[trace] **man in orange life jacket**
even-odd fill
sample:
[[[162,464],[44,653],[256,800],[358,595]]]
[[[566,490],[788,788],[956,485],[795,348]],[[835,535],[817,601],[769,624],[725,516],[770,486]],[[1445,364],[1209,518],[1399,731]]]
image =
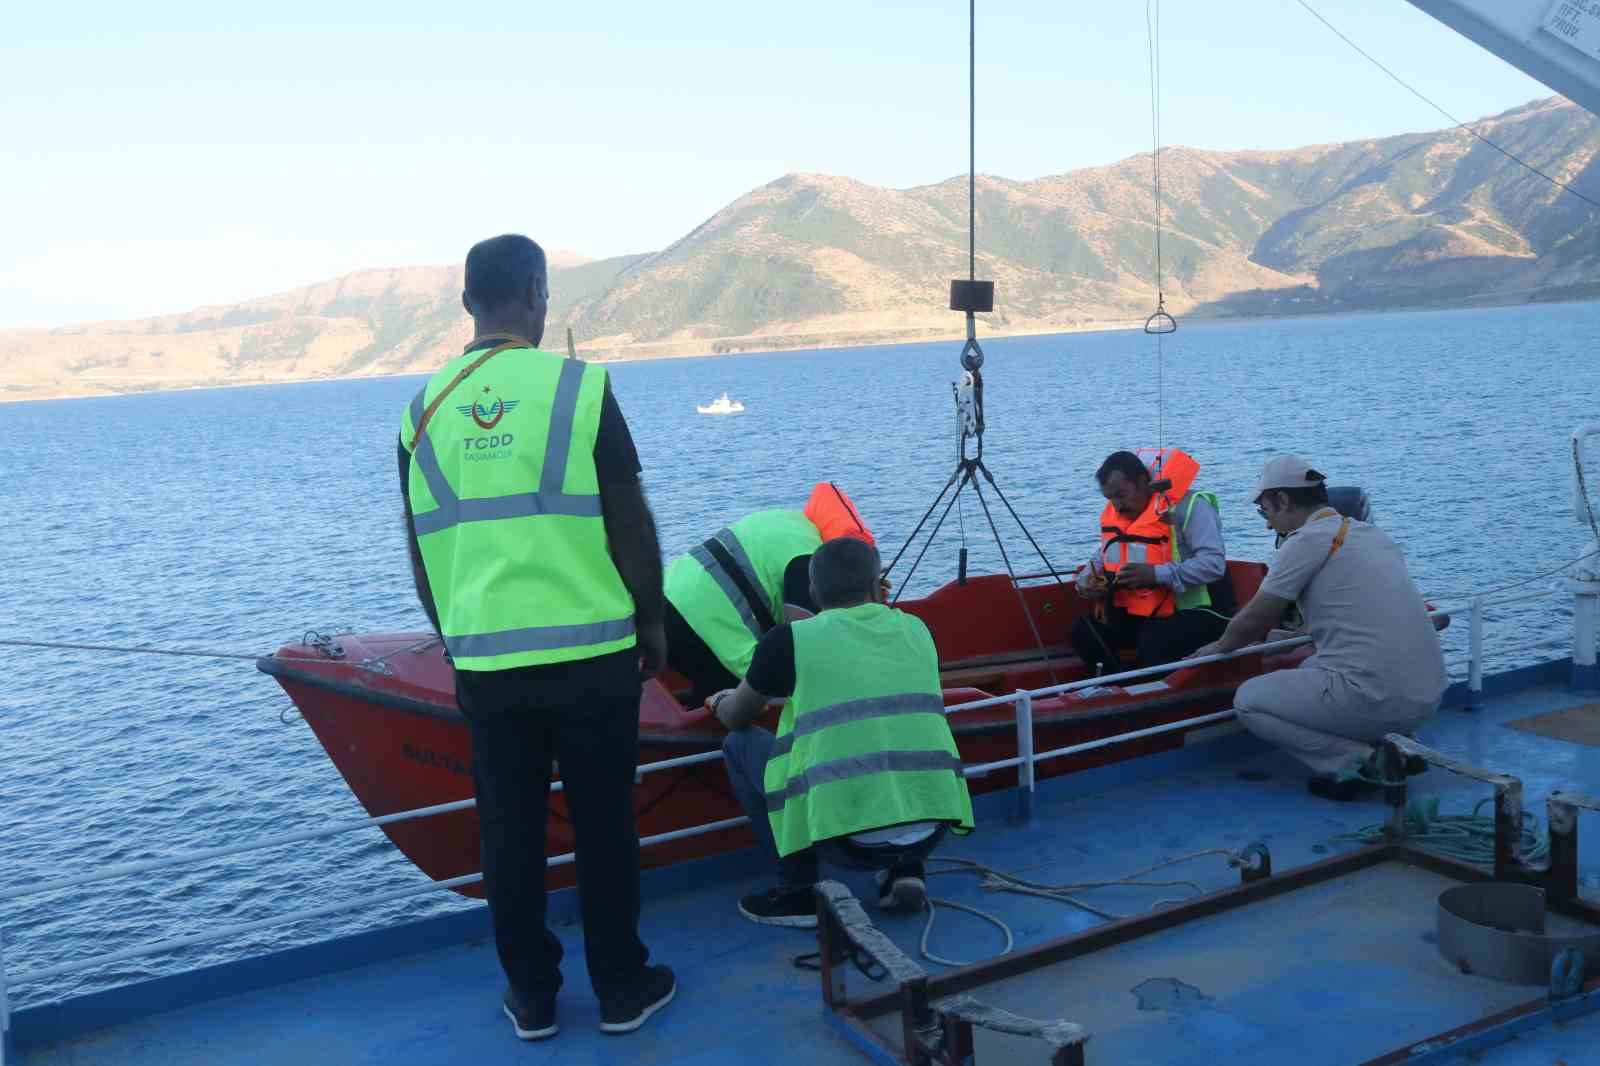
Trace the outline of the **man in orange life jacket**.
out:
[[[1170,448],[1162,452],[1115,451],[1100,466],[1095,478],[1107,502],[1101,517],[1101,549],[1079,573],[1078,594],[1097,603],[1094,611],[1081,614],[1070,631],[1074,651],[1092,672],[1114,673],[1122,666],[1118,652],[1133,647],[1140,667],[1176,661],[1222,635],[1236,602],[1227,568],[1220,518],[1214,495],[1191,488],[1200,466],[1184,452]]]

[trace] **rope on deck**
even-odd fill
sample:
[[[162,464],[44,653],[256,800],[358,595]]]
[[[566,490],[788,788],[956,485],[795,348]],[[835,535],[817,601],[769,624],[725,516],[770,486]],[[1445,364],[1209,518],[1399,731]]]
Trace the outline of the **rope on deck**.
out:
[[[1208,856],[1222,856],[1232,868],[1248,867],[1252,861],[1240,852],[1225,848],[1209,848],[1174,857],[1119,878],[1052,885],[1026,880],[971,860],[951,857],[931,857],[927,862],[948,864],[946,869],[928,869],[927,875],[969,873],[980,875],[980,888],[1034,896],[1069,904],[1105,920],[1118,920],[1132,916],[1105,909],[1080,898],[1078,893],[1104,887],[1187,888],[1196,895],[1204,891],[1198,883],[1188,880],[1148,880],[1149,874]],[[979,908],[949,900],[929,897],[929,915],[921,936],[920,951],[923,958],[940,965],[956,967],[971,964],[945,958],[930,951],[929,942],[938,906],[965,911],[995,925],[1005,935],[1006,945],[998,954],[1010,953],[1014,945],[1013,933],[1003,920]],[[1183,902],[1185,897],[1166,897],[1154,901],[1148,909]]]
[[[1439,813],[1440,801],[1437,795],[1413,800],[1408,803],[1403,822],[1406,843],[1477,865],[1492,866],[1495,858],[1495,827],[1493,818],[1479,813],[1493,798],[1486,798],[1475,804],[1471,814],[1443,815]],[[1538,819],[1531,813],[1524,811],[1519,846],[1520,855],[1529,863],[1538,863],[1548,856],[1548,841],[1537,833]],[[1351,832],[1334,836],[1333,840],[1359,843],[1364,845],[1388,842],[1384,824],[1372,824]]]

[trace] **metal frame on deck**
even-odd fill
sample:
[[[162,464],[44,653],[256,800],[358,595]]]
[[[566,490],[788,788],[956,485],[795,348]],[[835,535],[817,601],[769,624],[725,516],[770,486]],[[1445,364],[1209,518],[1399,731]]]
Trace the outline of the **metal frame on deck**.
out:
[[[974,1008],[984,1006],[970,995],[984,986],[1386,863],[1403,863],[1466,883],[1512,881],[1544,888],[1548,909],[1600,927],[1600,906],[1578,895],[1578,811],[1600,811],[1600,797],[1558,791],[1549,795],[1550,858],[1543,864],[1530,863],[1519,851],[1522,829],[1522,783],[1517,778],[1473,766],[1392,734],[1381,753],[1397,768],[1384,792],[1392,814],[1385,830],[1390,840],[1274,875],[1269,860],[1241,871],[1241,884],[1153,912],[1111,922],[1013,953],[930,977],[867,922],[865,930],[850,908],[859,906],[841,886],[819,887],[818,932],[822,963],[822,994],[829,1022],[875,1062],[916,1066],[978,1066],[973,1044]],[[1442,769],[1488,783],[1495,789],[1495,845],[1492,870],[1422,849],[1404,840],[1402,819],[1408,798],[1403,769],[1406,755],[1417,756]],[[1553,989],[1546,995],[1361,1064],[1426,1063],[1504,1041],[1529,1028],[1600,1009],[1600,959],[1587,960],[1587,981],[1576,992]],[[846,982],[852,955],[863,951],[882,964],[898,982],[895,990],[852,1000]],[[1050,1066],[1086,1066],[1085,1035],[1075,1043],[1050,1047]],[[874,1030],[872,1021],[897,1011],[902,1019],[898,1044]],[[1061,1019],[1044,1025],[1080,1027]],[[1014,1034],[1019,1029],[988,1025]]]

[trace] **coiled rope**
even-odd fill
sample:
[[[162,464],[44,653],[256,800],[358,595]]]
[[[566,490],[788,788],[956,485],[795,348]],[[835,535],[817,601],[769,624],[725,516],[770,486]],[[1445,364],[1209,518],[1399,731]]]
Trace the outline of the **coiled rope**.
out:
[[[1407,843],[1473,864],[1489,866],[1495,861],[1495,827],[1493,818],[1479,813],[1493,798],[1486,798],[1475,804],[1470,815],[1440,815],[1440,797],[1430,796],[1409,802],[1403,818],[1404,839]],[[1533,814],[1523,811],[1518,853],[1530,863],[1538,863],[1548,855],[1548,841],[1538,834],[1538,822]],[[1383,824],[1374,824],[1333,837],[1335,841],[1359,843],[1365,845],[1388,842],[1388,838]]]

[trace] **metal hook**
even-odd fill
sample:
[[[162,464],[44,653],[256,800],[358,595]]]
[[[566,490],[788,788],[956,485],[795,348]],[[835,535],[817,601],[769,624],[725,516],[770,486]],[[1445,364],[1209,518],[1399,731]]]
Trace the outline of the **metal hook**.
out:
[[[1164,309],[1164,300],[1158,303],[1158,309],[1148,317],[1144,325],[1144,333],[1149,334],[1172,334],[1178,329],[1175,319]]]

